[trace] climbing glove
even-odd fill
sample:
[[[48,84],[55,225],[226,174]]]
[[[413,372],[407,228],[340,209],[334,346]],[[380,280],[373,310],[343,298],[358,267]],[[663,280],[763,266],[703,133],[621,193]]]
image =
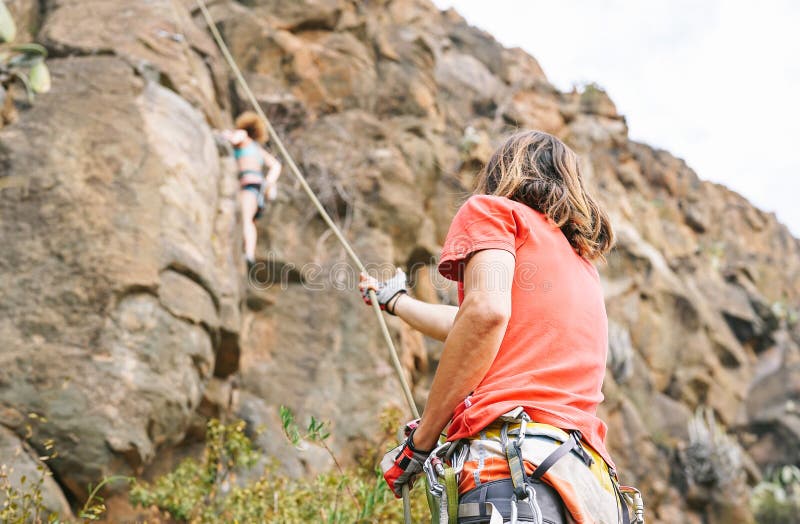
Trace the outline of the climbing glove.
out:
[[[381,468],[383,472],[383,476],[389,487],[397,498],[402,497],[402,489],[405,484],[411,488],[418,475],[423,472],[423,464],[430,454],[431,450],[424,451],[414,448],[413,443],[413,436],[414,430],[412,430],[408,436],[404,443],[386,453],[381,462]]]
[[[361,281],[359,285],[363,298],[366,304],[371,305],[369,297],[369,289],[373,289],[375,293],[381,308],[394,315],[393,309],[388,309],[387,304],[400,293],[407,293],[407,278],[405,273],[398,267],[396,273],[391,279],[383,281],[378,281],[362,274]]]

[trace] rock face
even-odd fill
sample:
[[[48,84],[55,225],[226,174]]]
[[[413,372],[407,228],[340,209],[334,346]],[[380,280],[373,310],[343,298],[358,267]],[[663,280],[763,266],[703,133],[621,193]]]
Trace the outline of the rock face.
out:
[[[295,183],[285,174],[279,198],[259,224],[259,256],[265,263],[244,286],[236,208],[236,181],[230,159],[218,153],[210,130],[246,107],[189,1],[161,0],[146,2],[56,0],[31,11],[32,3],[16,2],[15,9],[38,17],[31,32],[51,50],[54,89],[0,132],[0,285],[0,424],[21,438],[30,412],[43,418],[27,441],[34,447],[53,437],[61,458],[49,463],[61,488],[80,501],[87,484],[107,474],[139,472],[195,434],[202,417],[232,412],[256,425],[267,424],[263,448],[285,456],[275,411],[280,404],[333,422],[334,447],[343,458],[356,455],[384,407],[404,404],[373,319],[354,290],[357,274]],[[715,513],[715,506],[688,497],[684,468],[676,458],[688,443],[687,424],[696,408],[707,405],[738,440],[752,481],[760,468],[795,461],[800,447],[800,417],[796,404],[800,371],[800,245],[777,220],[723,187],[704,182],[679,158],[628,139],[625,121],[606,94],[595,86],[564,94],[551,86],[535,60],[518,49],[506,49],[451,11],[439,12],[426,0],[213,1],[211,8],[258,98],[323,201],[367,264],[399,264],[411,273],[417,296],[452,303],[454,291],[431,270],[454,212],[468,194],[472,179],[502,136],[517,128],[539,128],[561,137],[580,154],[589,184],[609,209],[618,234],[618,247],[601,266],[613,336],[602,416],[610,423],[609,443],[625,481],[644,489],[652,521],[694,523]],[[389,319],[421,405],[441,347]],[[287,457],[284,470],[293,475],[321,466]]]
[[[239,278],[234,264],[237,254],[230,242],[215,245],[214,236],[236,237],[233,200],[236,188],[222,174],[214,140],[200,113],[172,91],[138,77],[128,64],[113,57],[75,57],[51,61],[56,87],[51,95],[44,97],[13,126],[0,130],[4,176],[25,182],[21,187],[3,191],[0,224],[4,246],[0,272],[3,287],[0,368],[0,407],[15,414],[35,413],[48,421],[38,426],[34,446],[43,438],[54,438],[60,455],[52,464],[58,480],[74,495],[81,497],[88,483],[110,473],[137,470],[155,457],[159,446],[180,443],[214,369],[215,354],[226,330],[238,333]],[[23,429],[16,416],[4,417],[1,423],[22,435]]]

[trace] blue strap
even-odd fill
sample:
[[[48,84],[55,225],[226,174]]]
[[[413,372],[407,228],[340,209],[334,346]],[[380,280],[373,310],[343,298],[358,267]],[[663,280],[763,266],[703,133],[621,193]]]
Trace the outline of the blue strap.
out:
[[[529,478],[534,481],[539,481],[544,474],[559,460],[565,456],[570,452],[574,450],[579,454],[581,458],[587,466],[591,466],[593,460],[580,445],[581,434],[577,430],[570,433],[569,438],[542,461]]]

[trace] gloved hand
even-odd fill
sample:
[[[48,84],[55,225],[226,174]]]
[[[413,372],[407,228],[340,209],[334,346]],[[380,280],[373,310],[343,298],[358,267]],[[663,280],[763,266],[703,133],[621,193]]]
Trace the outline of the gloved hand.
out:
[[[423,472],[423,466],[425,461],[430,454],[432,450],[418,450],[413,447],[413,436],[414,430],[412,430],[405,442],[385,454],[380,464],[384,478],[396,498],[401,498],[403,485],[407,485],[411,488],[418,475]]]
[[[381,307],[389,313],[394,315],[394,308],[387,309],[387,304],[400,293],[407,293],[407,278],[405,273],[398,267],[396,273],[392,278],[381,282],[363,273],[360,276],[359,288],[366,304],[371,305],[368,292],[370,288],[376,292],[376,296]]]

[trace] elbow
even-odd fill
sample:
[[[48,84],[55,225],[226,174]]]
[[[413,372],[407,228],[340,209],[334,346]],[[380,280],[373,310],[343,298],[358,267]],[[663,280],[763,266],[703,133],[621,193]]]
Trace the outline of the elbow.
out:
[[[469,319],[470,323],[474,328],[482,331],[486,331],[506,327],[511,317],[511,304],[504,301],[492,300],[487,299],[483,300],[478,299],[462,305],[462,314]]]

